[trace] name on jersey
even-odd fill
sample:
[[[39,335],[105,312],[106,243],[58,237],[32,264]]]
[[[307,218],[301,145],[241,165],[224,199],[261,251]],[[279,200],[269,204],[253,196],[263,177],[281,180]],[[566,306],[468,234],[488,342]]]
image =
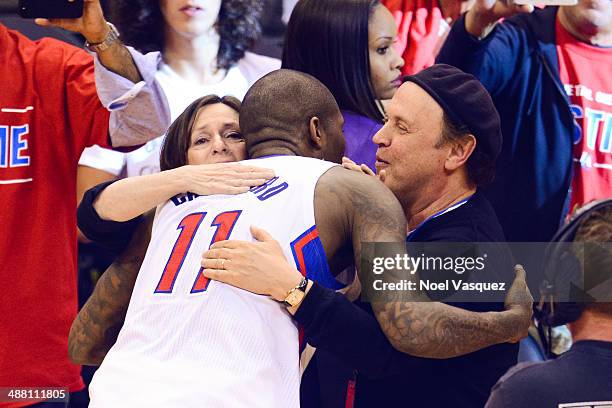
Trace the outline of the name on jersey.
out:
[[[188,202],[192,201],[196,198],[200,196],[200,195],[194,193],[189,192],[185,193],[179,194],[171,198],[171,201],[177,206],[181,205]]]
[[[29,125],[25,124],[20,126],[16,126],[0,125],[0,168],[12,168],[28,166],[30,165],[30,157],[28,153],[28,143]]]
[[[254,194],[259,201],[264,201],[273,197],[288,189],[289,185],[287,182],[283,181],[278,176],[269,180],[265,183],[259,186],[254,187],[250,189],[249,194]],[[200,196],[201,195],[189,192],[174,196],[171,199],[175,206],[178,206],[191,201]]]

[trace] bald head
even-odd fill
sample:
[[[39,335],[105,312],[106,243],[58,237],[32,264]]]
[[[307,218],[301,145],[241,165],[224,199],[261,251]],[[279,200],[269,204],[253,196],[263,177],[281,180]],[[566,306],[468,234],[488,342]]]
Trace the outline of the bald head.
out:
[[[280,149],[289,150],[298,155],[323,158],[330,160],[328,149],[338,149],[338,139],[342,139],[342,155],[343,151],[342,117],[337,104],[331,92],[317,79],[307,74],[287,69],[281,69],[272,72],[255,82],[245,96],[240,112],[240,128],[246,141],[248,155],[253,158],[265,155],[270,150]],[[317,147],[317,134],[321,139],[321,145]]]

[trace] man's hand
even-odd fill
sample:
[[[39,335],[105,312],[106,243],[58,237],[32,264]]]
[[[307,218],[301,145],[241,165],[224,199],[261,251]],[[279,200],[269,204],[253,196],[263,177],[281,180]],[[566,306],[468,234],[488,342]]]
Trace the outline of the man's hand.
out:
[[[386,176],[385,170],[381,170],[381,171],[378,175],[371,169],[365,164],[359,165],[347,157],[342,157],[342,166],[347,169],[368,175],[378,177],[379,180],[384,183]]]
[[[84,8],[82,17],[74,19],[43,19],[39,18],[34,20],[38,25],[59,27],[67,30],[81,33],[90,44],[97,44],[102,42],[106,39],[110,29],[105,19],[99,0],[84,0]],[[117,40],[112,43],[106,50],[97,52],[98,57],[102,65],[107,69],[135,83],[142,81],[143,79],[128,49],[123,45],[121,41]]]
[[[106,22],[99,0],[84,0],[84,7],[82,17],[74,19],[49,19],[39,18],[35,19],[35,23],[42,26],[53,26],[62,28],[71,31],[80,33],[85,37],[88,42],[93,44],[102,42],[108,34],[109,28]]]
[[[207,277],[257,294],[268,295],[278,301],[284,300],[290,290],[299,284],[302,278],[301,273],[288,263],[278,242],[265,230],[252,226],[251,232],[256,242],[236,241],[220,241],[212,245],[210,249],[203,254],[202,260],[203,274]]]
[[[517,327],[522,328],[522,330],[517,331],[516,335],[509,340],[512,342],[516,342],[525,337],[526,337],[528,329],[532,322],[533,298],[528,288],[526,280],[526,273],[522,265],[516,265],[514,269],[515,271],[515,278],[506,296],[504,305],[506,311],[512,312],[516,313],[516,321]]]
[[[533,5],[520,5],[514,4],[513,0],[477,0],[466,15],[465,25],[468,32],[474,36],[479,37],[490,30],[490,27],[500,19],[509,17],[519,13],[531,13],[534,9]]]
[[[342,160],[342,165],[344,168],[358,172],[361,172],[367,175],[373,176],[377,176],[376,175],[373,170],[372,170],[365,164],[363,164],[359,165],[347,157],[343,157]]]

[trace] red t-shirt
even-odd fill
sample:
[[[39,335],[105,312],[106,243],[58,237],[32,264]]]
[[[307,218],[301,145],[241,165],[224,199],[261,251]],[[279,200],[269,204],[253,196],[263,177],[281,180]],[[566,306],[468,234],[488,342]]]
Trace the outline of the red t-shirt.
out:
[[[76,173],[79,157],[85,147],[95,144],[109,147],[108,132],[109,113],[101,104],[96,93],[92,58],[82,50],[54,39],[45,39],[35,42],[0,25],[0,222],[3,240],[0,244],[0,282],[2,286],[0,305],[0,387],[30,386],[43,387],[68,387],[72,392],[84,387],[80,374],[80,366],[70,363],[67,353],[68,333],[77,311],[76,218]],[[16,407],[30,404],[12,404],[0,403],[0,407]]]
[[[579,41],[563,28],[557,19],[556,27],[557,47],[559,62],[560,78],[569,97],[572,110],[576,119],[577,129],[573,153],[574,161],[574,173],[572,182],[571,211],[577,205],[581,205],[595,199],[612,197],[612,48],[598,47]]]

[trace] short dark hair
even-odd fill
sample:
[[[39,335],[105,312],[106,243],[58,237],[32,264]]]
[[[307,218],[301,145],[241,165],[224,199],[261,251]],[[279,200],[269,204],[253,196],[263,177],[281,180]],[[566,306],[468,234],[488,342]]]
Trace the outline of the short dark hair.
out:
[[[220,44],[217,56],[217,68],[222,69],[228,69],[245,56],[246,51],[251,48],[262,30],[259,22],[263,6],[263,0],[222,0],[217,22],[217,27],[220,37]],[[164,19],[160,7],[159,0],[117,0],[111,3],[111,17],[121,33],[123,41],[144,53],[155,51],[162,51],[164,47]]]
[[[469,180],[478,187],[483,187],[489,184],[493,181],[495,174],[495,159],[492,158],[481,149],[477,140],[476,146],[466,163]],[[456,142],[467,136],[468,134],[472,134],[466,126],[460,126],[455,124],[445,112],[443,112],[443,127],[439,146],[449,143]]]
[[[340,113],[338,106],[331,92],[318,80],[312,76],[301,72],[284,69],[280,69],[269,73],[254,83],[245,96],[242,105],[240,116],[240,125],[247,147],[248,157],[256,157],[259,149],[273,141],[277,147],[284,147],[291,150],[298,146],[303,139],[309,134],[309,124],[312,117],[318,117],[322,125],[327,128]]]
[[[226,105],[238,112],[240,111],[241,103],[239,100],[231,96],[220,97],[216,95],[208,95],[195,100],[189,105],[174,121],[170,126],[164,140],[160,155],[160,170],[162,171],[176,168],[187,164],[187,152],[190,146],[192,130],[198,113],[201,108],[207,105],[221,103]]]
[[[611,205],[593,211],[582,220],[574,238],[574,242],[580,245],[574,245],[573,249],[580,262],[584,267],[583,272],[586,280],[588,275],[590,281],[601,282],[606,282],[607,288],[611,290],[612,278],[612,207]],[[612,317],[612,302],[593,302],[585,304],[585,309],[605,314]]]
[[[380,122],[385,118],[377,105],[375,92],[371,79],[368,43],[368,24],[374,8],[381,3],[377,0],[336,0],[332,1],[314,0],[300,0],[294,8],[288,24],[282,59],[282,67],[307,73],[321,81],[332,93],[341,109],[352,111]]]

